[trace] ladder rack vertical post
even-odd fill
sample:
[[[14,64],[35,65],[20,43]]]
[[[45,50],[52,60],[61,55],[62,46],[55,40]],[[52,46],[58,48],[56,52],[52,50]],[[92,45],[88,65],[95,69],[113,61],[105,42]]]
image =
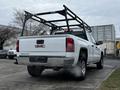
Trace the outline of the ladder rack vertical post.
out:
[[[69,32],[70,30],[69,23],[67,17],[67,8],[65,7],[64,6],[65,10],[65,18],[68,30]]]

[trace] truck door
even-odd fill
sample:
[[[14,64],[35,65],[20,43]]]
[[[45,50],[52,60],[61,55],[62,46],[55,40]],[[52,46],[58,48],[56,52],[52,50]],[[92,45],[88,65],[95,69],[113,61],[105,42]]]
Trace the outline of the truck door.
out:
[[[89,59],[90,61],[94,61],[95,60],[94,49],[95,51],[95,46],[90,35],[90,33],[86,32],[89,43]]]
[[[100,56],[100,50],[97,46],[95,41],[92,35],[91,36],[91,32],[90,35],[89,33],[91,41],[94,45],[93,46],[93,54],[95,62],[97,60],[99,60]]]

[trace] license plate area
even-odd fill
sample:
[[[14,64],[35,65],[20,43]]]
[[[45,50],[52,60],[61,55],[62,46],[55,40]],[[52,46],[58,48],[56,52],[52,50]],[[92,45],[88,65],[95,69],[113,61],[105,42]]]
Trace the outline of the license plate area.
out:
[[[36,62],[43,63],[47,63],[47,60],[48,58],[44,56],[31,56],[29,59],[30,62]]]

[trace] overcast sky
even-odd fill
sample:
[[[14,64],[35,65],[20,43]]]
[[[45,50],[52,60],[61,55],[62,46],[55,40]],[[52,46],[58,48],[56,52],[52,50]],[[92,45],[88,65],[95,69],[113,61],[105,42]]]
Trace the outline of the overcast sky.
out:
[[[15,9],[26,10],[33,12],[41,12],[45,11],[56,10],[61,9],[63,4],[67,5],[72,11],[73,11],[87,23],[91,26],[98,25],[110,24],[114,24],[116,29],[116,33],[117,37],[120,37],[120,0],[0,0],[0,24],[4,25],[8,25],[8,24],[12,23],[13,18],[13,13]]]

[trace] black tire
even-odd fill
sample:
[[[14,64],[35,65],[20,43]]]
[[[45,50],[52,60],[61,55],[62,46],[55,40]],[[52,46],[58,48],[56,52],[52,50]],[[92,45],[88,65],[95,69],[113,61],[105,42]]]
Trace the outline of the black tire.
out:
[[[103,69],[104,66],[103,55],[102,53],[101,56],[100,61],[95,65],[97,65],[97,69]]]
[[[8,56],[9,59],[14,59],[14,56]]]
[[[6,59],[7,57],[7,55],[0,55],[0,59]]]
[[[28,64],[27,69],[29,74],[33,77],[39,77],[43,71],[44,69],[42,67],[38,66],[29,66]]]
[[[86,70],[87,66],[86,61],[86,54],[84,53],[82,53],[79,58],[79,60],[77,66],[79,69],[77,70],[80,70],[80,74],[76,76],[75,75],[76,80],[84,80],[86,77]]]

